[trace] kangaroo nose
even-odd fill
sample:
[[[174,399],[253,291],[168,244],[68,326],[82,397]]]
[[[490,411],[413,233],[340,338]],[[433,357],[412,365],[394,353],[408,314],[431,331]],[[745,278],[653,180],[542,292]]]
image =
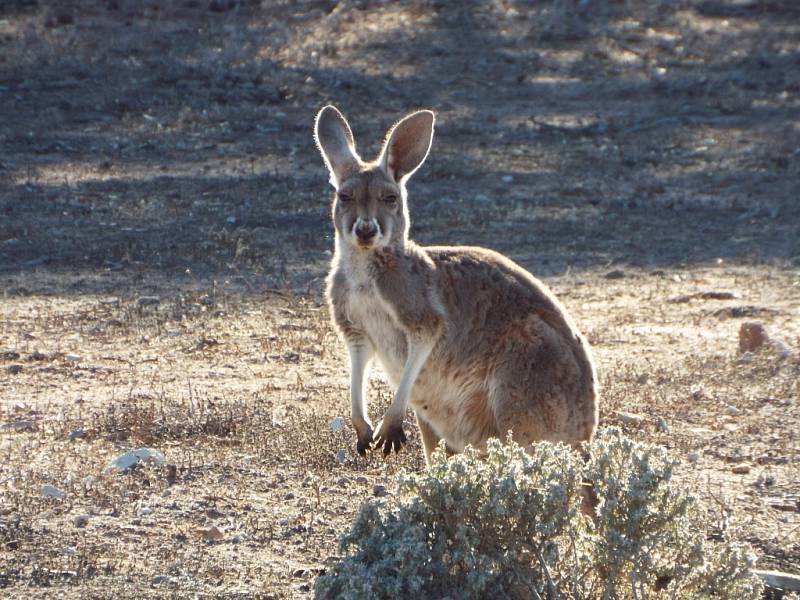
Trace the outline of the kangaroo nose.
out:
[[[374,237],[377,233],[377,227],[374,221],[362,221],[356,226],[355,231],[356,235],[360,241],[367,241]]]

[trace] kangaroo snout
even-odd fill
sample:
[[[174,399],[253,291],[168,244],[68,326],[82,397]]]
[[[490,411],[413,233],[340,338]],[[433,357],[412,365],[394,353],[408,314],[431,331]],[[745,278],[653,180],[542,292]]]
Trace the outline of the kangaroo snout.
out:
[[[354,233],[360,243],[366,243],[371,242],[378,233],[379,229],[377,222],[373,219],[366,220],[358,218],[354,226]]]

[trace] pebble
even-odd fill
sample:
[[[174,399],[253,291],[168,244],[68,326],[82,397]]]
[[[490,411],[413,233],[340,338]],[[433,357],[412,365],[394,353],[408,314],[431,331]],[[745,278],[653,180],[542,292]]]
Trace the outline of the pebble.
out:
[[[346,425],[346,422],[344,418],[340,416],[336,416],[330,423],[329,426],[332,432],[336,433],[344,429]]]
[[[738,408],[732,405],[726,404],[724,406],[724,411],[726,415],[732,416],[736,416],[740,415],[742,411]]]
[[[157,296],[142,296],[137,299],[137,304],[141,307],[156,306],[160,304],[160,298]]]
[[[692,452],[687,455],[687,460],[691,463],[697,463],[700,457],[699,453],[695,452]]]
[[[336,457],[337,463],[338,461],[341,465],[345,463],[347,458],[347,454],[345,450],[342,449],[337,452]]]
[[[153,585],[177,585],[178,581],[175,577],[164,575],[158,575],[153,577],[151,581]]]
[[[657,417],[657,426],[658,430],[662,433],[669,434],[670,430],[669,426],[666,420],[662,417]]]
[[[76,354],[70,353],[65,356],[65,360],[76,363],[81,361],[81,356]]]
[[[61,490],[49,484],[46,484],[42,486],[41,492],[44,497],[59,499],[60,500],[64,498],[66,494]]]
[[[7,372],[11,375],[16,375],[22,372],[23,370],[23,366],[18,364],[12,364],[7,367]]]
[[[207,529],[201,529],[200,533],[205,541],[215,542],[220,541],[224,539],[224,535],[215,525]]]
[[[624,424],[640,426],[645,420],[645,417],[641,415],[629,413],[621,412],[617,412],[616,415],[619,420]]]
[[[354,479],[357,484],[364,485],[368,484],[368,478],[364,476],[359,476]]]
[[[746,352],[755,352],[762,348],[767,341],[768,337],[765,328],[761,323],[753,322],[745,322],[740,326],[739,333],[739,353],[743,354]]]
[[[73,441],[80,439],[86,438],[86,431],[82,429],[72,430],[68,435],[68,440]]]
[[[132,472],[140,463],[150,463],[158,466],[162,466],[166,460],[164,455],[156,450],[144,447],[131,451],[123,454],[114,459],[103,471],[105,475],[112,472]]]
[[[75,527],[82,528],[87,526],[90,520],[90,516],[85,514],[76,515],[73,519],[73,523]]]
[[[605,274],[604,277],[611,280],[622,279],[626,276],[625,272],[621,270],[614,270]]]
[[[743,463],[735,465],[731,468],[731,472],[735,474],[746,474],[750,472],[751,468],[749,465]]]
[[[387,491],[385,487],[385,486],[378,484],[373,487],[373,495],[376,497],[383,497],[387,495]]]
[[[17,432],[31,432],[36,430],[36,426],[34,422],[29,420],[17,420],[7,423],[3,424],[0,429],[5,430],[13,430]]]

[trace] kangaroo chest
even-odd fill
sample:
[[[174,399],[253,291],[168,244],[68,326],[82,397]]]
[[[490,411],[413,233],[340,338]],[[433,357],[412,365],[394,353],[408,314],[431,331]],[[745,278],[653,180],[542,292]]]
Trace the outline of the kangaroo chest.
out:
[[[394,318],[392,309],[382,297],[373,282],[367,281],[357,283],[351,286],[347,299],[347,313],[350,321],[365,332],[376,354],[378,360],[392,383],[397,386],[407,355],[407,343],[405,335],[402,330],[398,327]]]

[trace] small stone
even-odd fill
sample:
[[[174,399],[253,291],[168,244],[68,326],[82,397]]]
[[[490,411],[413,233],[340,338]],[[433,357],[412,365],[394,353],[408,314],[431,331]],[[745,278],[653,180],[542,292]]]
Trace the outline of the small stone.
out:
[[[227,223],[231,225],[235,224],[237,221],[236,217],[234,216],[230,216],[226,218],[226,223]]]
[[[12,364],[7,367],[7,372],[11,375],[16,375],[22,372],[23,370],[23,366],[19,364]]]
[[[359,476],[354,479],[357,484],[364,485],[368,484],[369,481],[367,477],[363,476]]]
[[[657,417],[657,425],[658,431],[662,433],[669,434],[670,430],[668,423],[663,417]]]
[[[746,474],[750,472],[751,468],[749,465],[743,463],[735,465],[731,468],[731,472],[735,474]]]
[[[734,406],[728,404],[724,404],[724,411],[726,415],[732,416],[736,416],[740,415],[742,411],[738,408]]]
[[[772,343],[775,350],[779,357],[780,358],[784,359],[788,358],[792,356],[792,352],[790,348],[786,343],[781,340],[773,340]]]
[[[344,488],[348,486],[350,482],[347,478],[343,477],[341,477],[336,482],[337,486]]]
[[[80,528],[86,527],[90,520],[90,516],[85,514],[76,515],[73,519],[73,523],[75,527]]]
[[[346,462],[347,458],[347,454],[345,450],[341,449],[337,452],[336,457],[336,459],[339,464],[343,464]]]
[[[279,406],[273,409],[271,417],[272,425],[276,427],[282,427],[285,419],[287,415],[287,410],[285,406]]]
[[[142,296],[137,299],[137,304],[141,307],[145,307],[156,306],[160,304],[160,298],[157,296]]]
[[[80,439],[84,439],[87,435],[85,430],[81,429],[71,431],[68,435],[68,439],[71,441],[79,440]]]
[[[163,454],[153,449],[143,447],[123,454],[114,459],[104,470],[104,475],[115,471],[124,473],[132,471],[141,464],[153,464],[157,466],[163,466],[166,460]]]
[[[373,487],[373,495],[376,497],[383,497],[387,495],[387,491],[385,487],[385,486],[378,484]]]
[[[81,358],[82,357],[76,354],[71,353],[64,356],[66,361],[75,363],[80,362]]]
[[[165,575],[158,575],[153,577],[151,581],[152,585],[168,585],[172,586],[177,585],[177,578]]]
[[[34,422],[30,420],[17,420],[7,423],[3,424],[0,429],[7,430],[12,430],[16,432],[31,432],[36,431],[36,426]]]
[[[696,463],[698,462],[700,457],[699,453],[695,452],[692,452],[687,455],[687,460],[691,463]]]
[[[624,271],[620,270],[614,270],[605,274],[604,277],[611,280],[623,279],[626,275]]]
[[[141,516],[146,516],[151,514],[155,511],[152,507],[148,506],[142,506],[137,512],[137,514]]]
[[[641,415],[629,413],[621,412],[617,412],[616,415],[619,420],[623,423],[629,425],[640,426],[645,421],[645,417]]]
[[[754,322],[745,322],[740,326],[739,333],[739,353],[743,354],[746,352],[755,352],[762,348],[768,339],[764,326],[760,323]]]
[[[61,490],[49,484],[46,484],[42,486],[41,492],[44,497],[57,499],[60,500],[64,499],[66,494]]]
[[[344,418],[340,416],[337,416],[330,422],[329,426],[332,432],[336,433],[344,429],[346,425],[346,422]]]
[[[211,542],[216,542],[220,541],[224,539],[224,535],[215,525],[210,528],[206,529],[201,529],[200,533],[204,540]]]

